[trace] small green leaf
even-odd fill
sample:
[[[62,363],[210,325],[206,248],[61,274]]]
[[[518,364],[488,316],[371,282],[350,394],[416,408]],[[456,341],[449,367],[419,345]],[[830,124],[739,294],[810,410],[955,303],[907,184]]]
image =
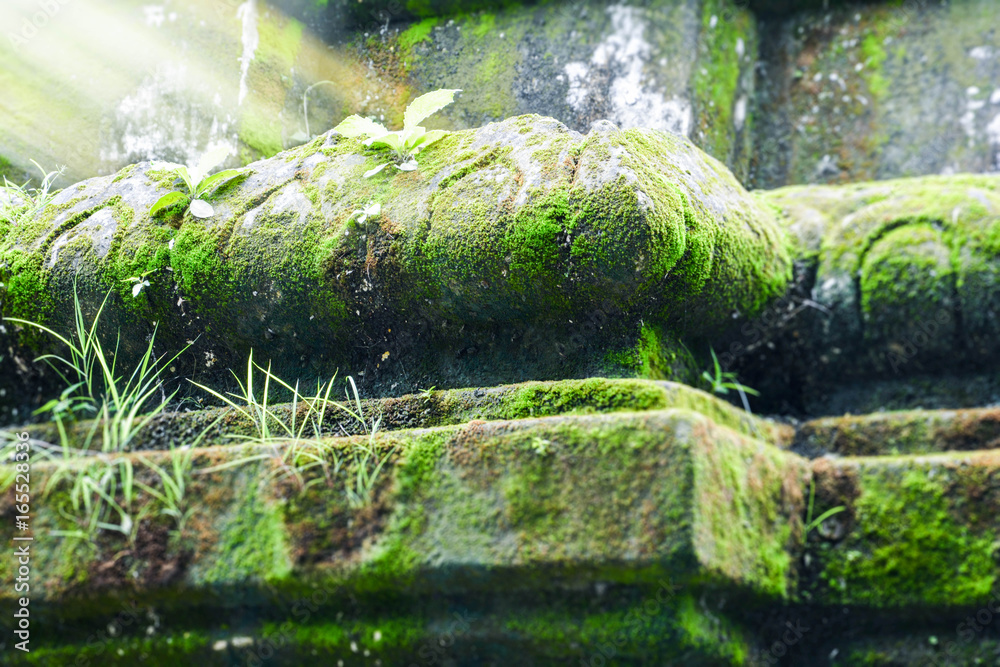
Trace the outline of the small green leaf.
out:
[[[180,192],[175,191],[167,194],[160,198],[150,209],[149,214],[152,218],[162,211],[180,204],[182,201],[186,204],[189,200],[188,196]]]
[[[442,89],[428,93],[417,98],[410,103],[404,113],[404,129],[416,127],[426,118],[453,102],[455,93],[461,92],[461,89]]]
[[[405,129],[398,133],[403,145],[408,151],[418,144],[420,140],[427,132],[425,128],[418,126]]]
[[[174,170],[178,175],[184,182],[187,188],[188,193],[193,193],[196,185],[189,174],[187,167],[181,166]]]
[[[334,128],[334,131],[346,137],[353,138],[362,136],[377,137],[388,133],[388,130],[380,124],[357,115],[353,115],[346,118]]]
[[[369,146],[378,147],[383,146],[399,152],[403,145],[402,139],[398,133],[394,132],[391,132],[379,137],[374,137],[367,140],[365,144]]]
[[[363,175],[364,178],[369,178],[377,174],[387,167],[390,163],[385,163],[370,170],[365,172]]]
[[[195,184],[200,182],[207,176],[210,171],[218,166],[232,153],[232,149],[227,146],[218,146],[202,155],[197,165],[191,170],[190,177],[191,182]]]
[[[231,169],[219,172],[202,180],[197,186],[196,198],[210,193],[234,178],[244,173],[242,169]]]
[[[415,139],[409,147],[414,151],[421,150],[438,141],[449,134],[446,130],[433,130],[423,134]]]

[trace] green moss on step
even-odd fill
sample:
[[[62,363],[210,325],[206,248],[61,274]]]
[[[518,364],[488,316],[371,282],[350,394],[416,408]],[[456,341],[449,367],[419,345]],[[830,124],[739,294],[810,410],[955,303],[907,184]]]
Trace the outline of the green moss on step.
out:
[[[997,480],[995,456],[978,456],[969,467],[959,460],[944,457],[908,458],[893,462],[887,459],[845,462],[845,466],[856,473],[858,496],[849,506],[847,537],[833,547],[826,547],[815,552],[822,564],[822,580],[826,585],[825,599],[830,602],[894,608],[916,606],[973,606],[984,601],[997,581],[995,491],[987,491]],[[977,483],[969,477],[979,475]],[[993,508],[985,511],[984,502]]]

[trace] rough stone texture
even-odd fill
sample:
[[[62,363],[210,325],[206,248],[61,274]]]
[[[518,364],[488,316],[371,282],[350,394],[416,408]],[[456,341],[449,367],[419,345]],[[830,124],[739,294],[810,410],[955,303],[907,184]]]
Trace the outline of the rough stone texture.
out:
[[[792,555],[801,539],[802,484],[807,468],[800,459],[683,409],[636,414],[553,417],[389,433],[376,440],[382,451],[397,448],[372,505],[351,510],[340,486],[355,473],[350,465],[325,483],[298,490],[290,479],[269,477],[270,459],[192,477],[188,492],[198,503],[185,531],[167,540],[169,521],[151,517],[133,547],[106,533],[93,545],[72,538],[35,547],[33,613],[80,633],[136,597],[173,627],[183,627],[193,619],[214,617],[186,647],[195,653],[208,650],[203,632],[216,632],[240,608],[264,607],[262,619],[288,620],[273,612],[321,589],[341,600],[352,599],[387,626],[379,651],[412,654],[415,645],[435,636],[434,624],[425,625],[415,596],[458,596],[483,615],[487,598],[548,593],[551,601],[540,605],[539,615],[477,629],[478,641],[521,641],[560,660],[587,655],[611,632],[626,629],[626,612],[643,598],[623,605],[617,592],[591,609],[571,614],[589,625],[604,617],[599,633],[543,648],[544,636],[559,629],[565,609],[584,591],[615,586],[634,598],[665,591],[658,613],[641,613],[638,628],[657,628],[620,649],[633,659],[690,654],[698,662],[742,664],[748,639],[737,623],[697,608],[697,595],[781,602],[794,584]],[[74,529],[73,521],[59,512],[69,510],[69,483],[53,485],[34,516],[35,530]],[[247,455],[241,447],[198,450],[194,464],[200,469]],[[302,636],[291,644],[342,655],[350,638],[341,635],[324,647]],[[55,469],[49,464],[36,464],[32,473],[41,489]],[[346,456],[354,441],[341,439],[326,443]],[[138,479],[150,479],[141,459],[134,458]],[[409,627],[407,638],[391,632],[400,622]],[[13,502],[10,489],[2,499],[4,515]],[[250,624],[246,632],[260,636],[260,621]],[[13,590],[13,571],[4,569],[3,577]],[[132,509],[154,501],[144,494]],[[166,453],[154,457],[164,465],[170,461]]]
[[[584,132],[597,120],[608,119],[620,126],[669,130],[689,137],[700,147],[727,164],[741,180],[746,177],[750,148],[750,104],[757,39],[752,14],[725,0],[661,0],[640,6],[622,3],[570,2],[479,13],[450,20],[428,19],[402,32],[394,42],[415,89],[461,88],[465,91],[453,108],[446,112],[456,125],[468,127],[522,113],[536,113],[556,117],[572,128]]]
[[[784,447],[792,444],[794,430],[789,426],[760,419],[698,389],[679,383],[647,380],[590,378],[585,380],[565,380],[554,382],[533,382],[482,389],[461,389],[425,392],[393,398],[361,400],[363,413],[380,415],[382,429],[424,428],[461,424],[473,420],[495,420],[573,414],[627,412],[674,408],[687,409],[709,417],[715,422],[749,437],[757,437]],[[187,445],[199,437],[201,447],[231,444],[237,439],[251,438],[259,434],[252,419],[224,407],[190,412],[166,412],[153,419],[147,427],[137,431],[130,450],[166,450]],[[334,434],[362,435],[363,427],[343,410],[329,408],[319,434],[309,423],[306,405],[299,404],[295,423],[308,424],[299,435],[308,438]],[[64,424],[71,442],[88,444],[95,452],[102,449],[103,435],[92,420]],[[16,430],[0,429],[0,441],[15,439],[18,432],[28,432],[32,439],[50,444],[60,442],[58,427],[51,423],[23,425]],[[292,403],[276,404],[272,403],[272,432],[286,434],[280,425],[292,423]]]
[[[754,186],[768,188],[793,183],[838,183],[930,174],[997,171],[1000,146],[1000,40],[995,28],[995,4],[987,0],[965,0],[958,2],[910,2],[847,6],[825,11],[806,11],[763,21],[761,30],[773,38],[763,41],[761,56],[763,64],[756,115]]]
[[[746,381],[778,400],[789,400],[791,409],[809,414],[835,414],[838,408],[855,411],[859,408],[830,402],[839,384],[913,379],[921,383],[908,386],[909,402],[900,402],[891,389],[877,391],[861,386],[858,392],[881,397],[886,403],[868,402],[863,409],[876,410],[881,404],[893,407],[969,407],[994,401],[997,394],[996,380],[948,383],[940,377],[963,373],[987,375],[997,367],[1000,307],[997,288],[1000,271],[1000,177],[963,175],[838,186],[789,187],[759,195],[782,214],[787,228],[797,240],[798,276],[794,290],[759,320],[743,324],[719,347],[727,364],[736,363],[747,370]]]
[[[823,459],[815,462],[817,508],[845,505],[848,509],[831,520],[808,546],[814,557],[809,567],[816,575],[817,593],[832,604],[855,604],[881,608],[930,607],[974,607],[987,601],[997,581],[997,542],[998,463],[996,451],[914,457],[858,459]]]
[[[832,654],[848,656],[831,664],[965,664],[988,658],[997,644],[989,633],[970,633],[968,618],[994,602],[1000,473],[995,450],[911,456],[825,457],[812,462],[719,424],[732,414],[704,396],[696,408],[717,418],[660,403],[695,398],[695,391],[664,383],[593,380],[432,394],[430,401],[458,406],[453,416],[477,415],[500,420],[384,433],[375,440],[383,452],[396,448],[371,504],[351,509],[341,486],[354,477],[353,464],[305,490],[278,467],[284,444],[266,448],[269,458],[190,477],[187,494],[195,511],[181,535],[143,493],[130,509],[150,508],[133,547],[115,533],[102,532],[94,545],[54,536],[34,541],[32,618],[63,631],[33,644],[32,659],[50,664],[69,656],[122,665],[142,654],[154,664],[228,664],[261,658],[289,666],[308,659],[382,660],[384,664],[409,664],[447,634],[445,657],[460,664],[504,664],[515,652],[525,665],[577,662],[613,651],[623,665],[667,659],[694,665],[764,665],[773,662],[775,645],[788,665],[809,665]],[[996,410],[965,414],[924,412],[840,422],[854,434],[937,445],[972,435],[989,447]],[[73,527],[66,479],[34,501],[35,534]],[[196,469],[236,460],[261,450],[220,446],[196,451]],[[815,486],[813,517],[837,505],[847,508],[803,535],[809,487]],[[355,437],[301,442],[331,458],[363,440]],[[598,412],[505,420],[504,416],[528,408]],[[33,483],[45,489],[55,464],[35,462]],[[828,420],[800,426],[796,441],[819,437]],[[139,480],[156,485],[142,457],[130,454]],[[5,476],[0,511],[9,516],[14,498]],[[95,643],[92,636],[117,619],[119,626],[108,640]],[[144,459],[169,464],[167,452],[146,452]],[[302,481],[324,479],[315,468]],[[9,540],[12,521],[0,533]]]
[[[831,417],[808,421],[796,430],[794,451],[809,456],[836,454],[848,456],[906,455],[938,452],[989,449],[1000,449],[1000,409],[991,407],[987,408],[956,410],[917,410]]]
[[[723,165],[669,132],[618,130],[608,124],[583,137],[551,119],[527,116],[448,136],[421,155],[421,170],[362,178],[381,155],[332,133],[296,150],[254,164],[213,199],[217,214],[209,220],[184,219],[177,210],[151,220],[148,207],[173,186],[172,176],[146,163],[66,189],[34,221],[0,223],[2,260],[10,274],[3,305],[6,315],[44,322],[66,332],[72,328],[74,288],[91,318],[109,289],[113,293],[102,320],[110,345],[120,328],[123,354],[142,352],[154,321],[161,350],[175,350],[195,340],[184,362],[197,375],[243,365],[251,349],[284,376],[328,376],[338,369],[358,376],[383,395],[429,387],[616,374],[666,378],[689,362],[675,337],[710,333],[731,320],[732,312],[753,313],[784,290],[791,270],[785,238],[768,210],[749,197]],[[353,213],[374,199],[382,204],[382,215],[360,225]],[[15,337],[26,347],[13,355],[29,360],[41,337],[26,330]],[[129,277],[146,276],[151,285],[134,299]]]

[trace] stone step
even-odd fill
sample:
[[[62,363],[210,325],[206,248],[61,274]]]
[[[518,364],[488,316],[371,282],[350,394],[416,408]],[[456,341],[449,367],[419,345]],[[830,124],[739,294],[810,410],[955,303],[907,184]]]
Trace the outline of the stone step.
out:
[[[379,419],[379,430],[384,431],[463,424],[472,420],[507,420],[568,414],[628,412],[681,408],[693,410],[745,435],[786,446],[791,443],[793,430],[790,426],[754,416],[708,393],[680,383],[634,379],[592,378],[551,382],[530,382],[486,388],[435,390],[399,397],[360,400],[362,413]],[[200,446],[231,444],[237,439],[260,438],[259,430],[251,417],[227,407],[185,412],[169,412],[158,415],[132,436],[130,450],[163,450],[191,444],[197,438]],[[271,432],[281,438],[300,431],[294,426],[305,424],[298,437],[311,438],[318,436],[310,420],[309,407],[300,401],[294,422],[291,402],[267,406],[275,418],[269,421]],[[325,411],[322,436],[359,435],[364,431],[359,421],[330,404]],[[23,426],[16,429],[0,429],[0,439],[13,440],[17,432],[26,432],[41,446],[57,446],[61,441],[57,425],[50,422]],[[71,443],[89,443],[89,449],[101,451],[103,443],[103,430],[99,422],[90,420],[64,425]],[[353,402],[340,397],[339,404],[354,410]]]
[[[71,476],[41,494],[60,466],[52,461],[34,465],[36,577],[43,591],[32,600],[67,620],[113,609],[117,596],[135,586],[157,606],[227,604],[215,591],[228,588],[252,598],[268,587],[281,594],[299,591],[316,581],[356,592],[514,590],[602,581],[651,582],[667,573],[678,582],[709,582],[779,600],[787,596],[805,465],[798,457],[741,435],[692,411],[672,409],[636,414],[548,417],[386,433],[374,440],[379,454],[393,453],[369,501],[350,506],[344,490],[360,467],[349,460],[351,451],[364,437],[312,442],[345,459],[342,471],[306,471],[302,489],[289,470],[274,466],[282,448],[233,446],[196,450],[193,469],[211,471],[191,476],[186,495],[194,511],[183,535],[168,536],[172,522],[156,515],[159,506],[147,493],[135,498],[131,516],[145,516],[135,547],[103,531],[92,548],[85,540],[50,537],[49,531],[78,529],[71,519]],[[126,454],[141,481],[156,483],[140,454]],[[149,459],[170,470],[171,454],[157,451]],[[76,459],[63,465],[76,469],[101,462]],[[261,453],[265,458],[226,465]],[[3,511],[11,511],[10,492]],[[183,601],[172,592],[186,590]],[[2,533],[10,539],[10,521]]]
[[[805,459],[786,449],[826,439],[854,443],[902,432],[912,442],[992,442],[993,410],[919,412],[819,420],[802,424],[796,440],[786,425],[768,431],[788,439],[781,448],[762,440],[747,416],[701,392],[669,383],[593,380],[431,393],[440,404],[458,407],[437,413],[438,419],[485,415],[494,420],[385,431],[373,441],[389,458],[369,503],[349,504],[344,490],[359,467],[349,459],[352,448],[369,442],[364,436],[298,442],[299,453],[319,446],[329,462],[337,451],[346,464],[327,479],[317,467],[303,472],[304,487],[281,461],[289,445],[218,445],[194,451],[194,468],[209,472],[189,476],[186,497],[193,511],[182,535],[149,495],[140,491],[131,510],[142,522],[134,545],[113,531],[100,531],[94,543],[49,533],[73,528],[69,478],[41,494],[61,466],[79,469],[102,459],[33,464],[33,614],[67,629],[62,639],[43,645],[51,657],[82,649],[86,639],[135,599],[152,638],[130,631],[99,644],[128,655],[188,656],[211,664],[273,650],[278,664],[294,664],[306,653],[346,660],[345,664],[414,655],[445,633],[456,609],[476,617],[449,655],[460,664],[520,652],[531,665],[616,654],[623,664],[642,664],[660,655],[691,664],[763,664],[787,651],[791,664],[812,664],[819,651],[857,657],[867,652],[935,657],[953,640],[965,655],[983,655],[990,645],[988,635],[960,643],[949,630],[985,604],[998,575],[996,538],[1000,514],[1000,452],[991,450],[923,454],[875,455]],[[159,487],[143,458],[168,468],[173,457],[163,450],[117,455],[132,461],[138,481]],[[942,637],[942,649],[927,649],[915,635],[923,617],[942,606],[948,610],[927,633]],[[816,490],[812,517],[838,505],[847,508],[803,535],[811,483]],[[816,629],[790,644],[772,639],[788,632],[785,621]],[[672,595],[647,617],[642,612],[665,583]],[[636,636],[616,644],[617,631],[635,627]],[[14,498],[9,488],[0,510],[11,516]],[[354,614],[346,622],[328,620],[347,608]],[[900,627],[881,641],[876,627]],[[13,521],[5,523],[0,536],[9,540]],[[856,444],[854,454],[879,454]],[[391,399],[405,406],[424,398]],[[13,591],[12,570],[2,590]],[[428,607],[428,599],[451,601]]]
[[[1000,450],[906,456],[820,458],[812,463],[815,486],[815,515],[828,508],[844,506],[847,510],[835,515],[808,536],[800,581],[804,598],[829,605],[857,605],[880,609],[980,607],[988,598],[1000,575],[997,535],[1000,523]]]
[[[797,427],[793,451],[812,458],[829,453],[847,456],[874,456],[920,454],[939,452],[990,449],[1000,449],[1000,407],[959,410],[916,410],[822,418],[806,422]]]

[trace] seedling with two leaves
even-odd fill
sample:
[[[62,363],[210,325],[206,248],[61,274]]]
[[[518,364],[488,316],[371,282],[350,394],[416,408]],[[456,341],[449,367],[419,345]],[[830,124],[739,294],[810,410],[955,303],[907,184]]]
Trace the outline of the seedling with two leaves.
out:
[[[209,176],[208,173],[218,166],[230,155],[231,151],[228,147],[219,147],[204,154],[198,164],[191,168],[175,163],[160,163],[157,167],[175,172],[178,178],[182,181],[186,191],[173,191],[160,198],[151,208],[149,213],[151,217],[165,210],[183,205],[185,212],[189,211],[194,217],[202,219],[212,217],[215,209],[204,198],[210,196],[221,186],[245,172],[241,169],[228,169]]]
[[[404,125],[403,130],[392,132],[377,122],[355,115],[349,116],[333,129],[342,135],[350,138],[365,137],[364,145],[376,148],[388,149],[392,154],[392,159],[366,172],[363,177],[369,178],[379,173],[389,165],[393,165],[400,171],[415,171],[418,167],[416,157],[420,151],[443,138],[449,133],[444,130],[434,130],[428,131],[420,125],[426,118],[453,102],[455,93],[462,92],[457,89],[442,89],[417,97],[407,108],[404,113]]]

